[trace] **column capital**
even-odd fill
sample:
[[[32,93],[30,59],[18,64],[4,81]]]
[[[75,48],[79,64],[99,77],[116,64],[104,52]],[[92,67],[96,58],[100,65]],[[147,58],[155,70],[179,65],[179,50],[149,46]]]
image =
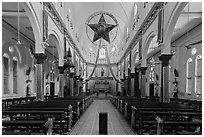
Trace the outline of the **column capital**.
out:
[[[43,53],[35,53],[34,56],[36,58],[37,62],[37,64],[41,64],[45,62],[43,61],[48,57]]]
[[[163,55],[159,56],[159,60],[162,62],[162,66],[166,67],[167,66],[169,65],[169,61],[172,57],[174,55],[170,54],[161,54]]]
[[[148,67],[140,67],[141,74],[144,75],[145,75],[147,68]]]
[[[59,72],[59,74],[63,74],[64,72],[64,66],[58,66]]]

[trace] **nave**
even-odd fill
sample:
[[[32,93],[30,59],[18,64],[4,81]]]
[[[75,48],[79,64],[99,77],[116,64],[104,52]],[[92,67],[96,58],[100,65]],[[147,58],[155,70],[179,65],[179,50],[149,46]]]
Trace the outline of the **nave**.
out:
[[[186,135],[202,134],[202,10],[202,2],[176,2],[2,2],[2,53],[1,57],[2,65],[2,134],[51,134],[56,135],[79,134],[99,134],[99,125],[98,113],[103,110],[108,112],[108,134],[123,134],[156,135],[165,134],[170,135],[179,134]],[[88,118],[92,129],[86,129],[86,123]],[[79,128],[86,132],[78,132]],[[83,124],[83,118],[87,117]],[[121,127],[120,133],[117,127]],[[121,121],[125,122],[120,126]],[[90,116],[94,117],[93,121]]]
[[[120,114],[118,110],[114,107],[108,99],[101,98],[103,99],[98,99],[94,100],[94,101],[85,113],[79,120],[73,128],[73,129],[70,133],[70,135],[98,135],[99,129],[99,113],[102,112],[107,112],[108,114],[108,135],[134,135],[136,134],[131,128],[128,124],[123,118]]]
[[[50,135],[97,135],[101,134],[110,135],[133,135],[137,134],[142,135],[186,135],[198,135],[202,134],[202,103],[188,100],[176,100],[172,99],[170,103],[162,103],[155,99],[131,97],[117,96],[104,93],[99,94],[94,94],[87,96],[80,96],[49,99],[42,102],[30,99],[25,103],[22,98],[10,100],[4,100],[3,110],[2,131],[4,135],[15,135],[19,134],[36,135],[41,135],[45,134]],[[100,119],[100,113],[107,113],[107,119]],[[101,120],[108,122],[100,126]],[[105,132],[100,133],[99,131],[105,130]]]

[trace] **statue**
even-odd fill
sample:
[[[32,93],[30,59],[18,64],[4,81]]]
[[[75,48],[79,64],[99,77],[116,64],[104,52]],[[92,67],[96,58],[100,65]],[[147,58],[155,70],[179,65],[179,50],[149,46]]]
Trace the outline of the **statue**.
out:
[[[104,70],[105,69],[101,68],[101,77],[105,76],[104,75]]]
[[[45,131],[46,135],[52,135],[52,130],[54,118],[48,118],[44,125],[46,130]]]
[[[173,83],[174,85],[174,90],[173,91],[174,95],[173,96],[174,98],[178,98],[178,84],[177,77],[179,77],[178,71],[175,69],[174,68],[175,80]]]
[[[30,85],[31,81],[29,78],[27,81],[26,79],[26,85],[27,83],[26,90],[26,97],[29,97],[31,94],[31,89]]]

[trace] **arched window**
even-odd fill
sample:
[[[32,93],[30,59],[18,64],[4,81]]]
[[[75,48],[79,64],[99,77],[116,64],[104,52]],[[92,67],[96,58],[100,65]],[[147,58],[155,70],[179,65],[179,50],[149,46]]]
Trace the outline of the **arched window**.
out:
[[[192,58],[190,58],[187,60],[186,71],[186,92],[189,94],[191,94],[192,90],[192,76],[193,72],[192,74],[193,70],[193,64],[192,60],[193,62]]]
[[[5,94],[9,94],[8,83],[9,85],[9,58],[8,54],[4,54],[3,57],[3,65],[4,79],[4,89],[3,93]]]
[[[138,11],[138,7],[136,3],[135,2],[134,9],[134,22],[133,23],[132,30],[134,30],[136,26],[137,21],[138,23],[139,16]]]
[[[138,8],[136,2],[134,5],[134,16],[137,16]]]
[[[195,64],[195,93],[199,95],[202,93],[202,57],[203,56],[199,55],[196,57]]]
[[[158,47],[157,40],[157,36],[154,36],[151,41],[149,45],[149,47],[147,53],[147,54],[154,50],[154,49]]]
[[[154,58],[152,58],[149,60],[150,66],[150,74],[149,79],[150,77],[149,81],[153,83],[155,79],[155,71],[154,70],[155,66],[155,62]]]
[[[152,82],[153,84],[154,80],[154,66],[151,66],[150,69],[150,82]]]
[[[99,53],[99,57],[100,59],[104,59],[105,57],[105,49],[103,48],[101,48]]]
[[[17,91],[18,86],[17,88],[17,58],[15,57],[13,57],[13,93],[15,94],[19,93]]]

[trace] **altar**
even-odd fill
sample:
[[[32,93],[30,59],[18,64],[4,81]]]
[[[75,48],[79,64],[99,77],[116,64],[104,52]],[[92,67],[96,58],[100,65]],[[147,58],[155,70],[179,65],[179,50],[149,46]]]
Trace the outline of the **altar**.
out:
[[[108,90],[109,90],[110,87],[109,82],[105,81],[106,82],[95,82],[94,86],[94,90],[98,92],[104,92]]]

